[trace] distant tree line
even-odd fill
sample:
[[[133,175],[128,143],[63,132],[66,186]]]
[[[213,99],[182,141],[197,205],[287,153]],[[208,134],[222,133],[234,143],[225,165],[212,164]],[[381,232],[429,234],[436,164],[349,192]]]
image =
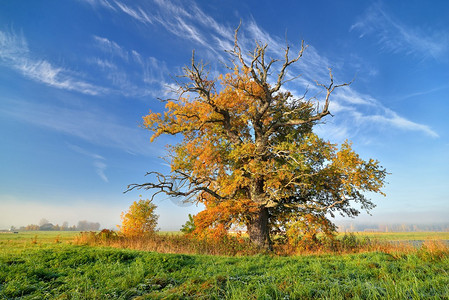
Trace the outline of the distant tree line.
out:
[[[343,223],[338,225],[338,231],[343,232],[359,232],[363,231],[367,232],[371,231],[372,232],[412,232],[435,231],[440,231],[449,232],[449,223],[440,223],[418,224],[407,224],[403,223],[391,224],[386,224],[352,223]]]
[[[50,223],[47,219],[43,219],[37,224],[31,224],[17,228],[11,227],[11,231],[39,231],[37,230],[44,231],[98,231],[100,228],[100,223],[96,222],[90,222],[86,220],[79,221],[77,225],[68,226],[70,225],[66,220],[62,225]]]

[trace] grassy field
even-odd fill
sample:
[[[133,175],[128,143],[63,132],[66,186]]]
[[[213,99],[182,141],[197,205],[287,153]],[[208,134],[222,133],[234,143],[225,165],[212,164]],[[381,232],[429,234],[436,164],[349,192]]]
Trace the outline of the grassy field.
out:
[[[68,242],[73,241],[74,237],[80,232],[76,231],[57,231],[59,232],[51,231],[27,231],[25,232],[21,232],[17,234],[11,233],[0,233],[0,245],[2,245],[6,242],[11,243],[17,243],[21,244],[26,243],[42,243],[49,244],[47,243]]]
[[[309,299],[313,298],[344,299],[449,299],[449,257],[447,253],[430,248],[408,253],[397,253],[389,254],[380,252],[339,255],[316,255],[284,257],[262,255],[243,257],[168,254],[122,249],[74,245],[70,243],[74,233],[36,232],[34,233],[0,234],[0,299],[189,299]]]
[[[381,240],[386,241],[403,241],[407,240],[411,241],[422,240],[449,240],[449,232],[357,232],[353,234],[357,235],[355,236],[367,237],[371,239]],[[344,234],[343,232],[339,234]]]
[[[0,233],[0,243],[4,241],[16,241],[21,243],[30,241],[34,239],[39,242],[44,243],[48,243],[55,242],[55,240],[59,240],[61,242],[67,242],[72,241],[75,236],[80,233],[77,231],[28,231],[26,232],[21,232],[17,234],[9,233]],[[355,232],[354,234],[359,237],[366,237],[373,239],[386,241],[423,240],[449,240],[449,232]],[[180,231],[160,231],[159,234],[166,235],[166,234],[175,235],[182,234]],[[340,233],[339,235],[344,235],[344,233]]]

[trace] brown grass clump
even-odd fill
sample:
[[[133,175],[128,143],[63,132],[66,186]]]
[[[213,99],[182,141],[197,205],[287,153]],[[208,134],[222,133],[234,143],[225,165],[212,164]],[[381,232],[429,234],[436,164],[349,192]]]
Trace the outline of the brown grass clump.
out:
[[[441,241],[435,240],[430,240],[428,241],[424,241],[422,246],[419,250],[418,252],[418,256],[422,259],[428,261],[435,261],[440,260],[449,256],[449,246]]]

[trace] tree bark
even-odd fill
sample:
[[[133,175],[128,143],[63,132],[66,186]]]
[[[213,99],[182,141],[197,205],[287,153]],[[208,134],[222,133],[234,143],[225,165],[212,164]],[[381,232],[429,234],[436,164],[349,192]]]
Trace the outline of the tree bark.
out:
[[[268,207],[261,207],[258,211],[253,214],[251,218],[247,224],[247,228],[250,240],[252,242],[261,249],[271,251],[272,249],[272,245],[269,233],[268,221],[269,217]]]

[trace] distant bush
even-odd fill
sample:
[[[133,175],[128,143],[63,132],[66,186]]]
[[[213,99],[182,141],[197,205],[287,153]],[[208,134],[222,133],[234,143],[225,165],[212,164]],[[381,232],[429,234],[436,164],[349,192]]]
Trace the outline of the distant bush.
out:
[[[134,236],[141,236],[147,234],[151,234],[157,231],[156,229],[157,223],[159,216],[155,214],[157,206],[150,201],[152,200],[145,200],[141,199],[138,201],[134,201],[127,212],[122,212],[121,216],[122,222],[121,226],[119,228],[121,234],[129,237]]]

